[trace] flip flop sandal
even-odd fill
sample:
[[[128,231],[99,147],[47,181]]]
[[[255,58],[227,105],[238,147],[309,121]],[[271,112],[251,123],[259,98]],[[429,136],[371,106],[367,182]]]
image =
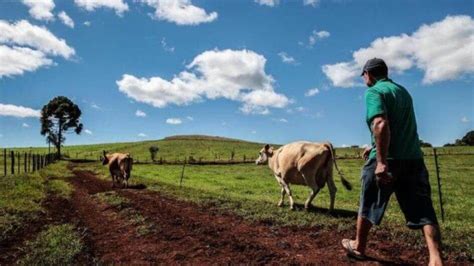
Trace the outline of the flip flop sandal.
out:
[[[353,248],[350,243],[351,240],[349,239],[343,239],[341,242],[342,245],[348,256],[354,258],[358,260],[366,260],[367,258],[365,255],[353,249]]]

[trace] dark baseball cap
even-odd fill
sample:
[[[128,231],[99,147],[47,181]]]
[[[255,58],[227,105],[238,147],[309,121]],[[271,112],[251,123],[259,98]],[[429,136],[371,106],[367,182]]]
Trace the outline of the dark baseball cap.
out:
[[[388,72],[388,68],[386,64],[383,59],[378,58],[374,58],[369,60],[368,60],[364,66],[362,71],[361,76],[363,76],[364,72],[369,71],[380,70],[385,73]]]

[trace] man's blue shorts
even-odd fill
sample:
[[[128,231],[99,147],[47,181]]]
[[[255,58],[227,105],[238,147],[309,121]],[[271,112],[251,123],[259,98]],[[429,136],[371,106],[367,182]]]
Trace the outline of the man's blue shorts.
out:
[[[428,224],[438,224],[432,202],[428,172],[425,166],[423,159],[415,160],[389,160],[388,165],[389,171],[396,180],[393,184],[389,186],[377,185],[375,173],[376,165],[376,159],[369,159],[362,169],[360,203],[359,215],[366,218],[374,224],[379,225],[382,219],[389,200],[392,193],[395,192],[400,207],[405,217],[407,226],[412,229],[418,229]]]

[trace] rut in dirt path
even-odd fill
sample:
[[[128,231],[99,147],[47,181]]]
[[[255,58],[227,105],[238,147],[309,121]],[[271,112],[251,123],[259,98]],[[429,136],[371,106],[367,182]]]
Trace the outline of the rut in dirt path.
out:
[[[81,222],[74,209],[72,208],[71,201],[65,198],[58,196],[53,193],[48,193],[41,205],[44,210],[31,220],[24,223],[21,228],[17,231],[9,238],[0,243],[0,265],[11,265],[16,264],[18,260],[22,258],[26,253],[25,245],[27,241],[33,241],[39,233],[51,225],[73,224],[80,232],[83,228]],[[76,257],[76,261],[80,264],[91,264],[94,258],[86,247],[81,254]],[[83,241],[88,242],[87,236],[84,236]]]
[[[235,215],[221,213],[216,209],[165,197],[156,192],[145,190],[115,189],[115,193],[127,199],[132,215],[140,215],[148,226],[146,234],[140,234],[137,225],[130,222],[130,217],[118,210],[99,203],[92,195],[100,192],[111,191],[111,183],[97,178],[91,171],[73,170],[75,176],[71,181],[76,190],[73,196],[73,205],[79,212],[84,223],[89,229],[89,234],[94,255],[101,261],[107,263],[164,263],[237,264],[241,263],[264,264],[270,263],[301,264],[311,263],[326,264],[344,264],[353,263],[346,256],[340,246],[340,240],[344,235],[336,232],[318,230],[318,228],[277,227],[260,223],[250,223]],[[401,252],[396,257],[403,257],[403,260],[391,257],[390,249],[404,250],[399,244],[389,243],[381,252],[372,254],[377,260],[371,263],[410,264],[420,263],[419,258],[424,258],[423,254],[412,252]]]

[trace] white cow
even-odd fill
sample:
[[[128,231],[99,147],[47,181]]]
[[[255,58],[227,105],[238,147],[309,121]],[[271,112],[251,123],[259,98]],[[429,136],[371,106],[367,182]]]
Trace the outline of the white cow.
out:
[[[313,189],[305,203],[306,210],[311,206],[311,202],[320,190],[327,182],[330,194],[330,211],[334,210],[335,195],[337,191],[333,178],[333,162],[340,176],[342,183],[346,189],[351,190],[352,186],[342,175],[337,166],[335,159],[335,153],[331,143],[313,143],[304,141],[300,141],[285,145],[276,150],[268,144],[263,147],[260,152],[255,164],[263,164],[267,163],[281,187],[281,198],[277,206],[282,206],[285,194],[288,194],[290,205],[290,209],[294,209],[294,203],[289,185],[291,184],[300,185],[305,185]]]

